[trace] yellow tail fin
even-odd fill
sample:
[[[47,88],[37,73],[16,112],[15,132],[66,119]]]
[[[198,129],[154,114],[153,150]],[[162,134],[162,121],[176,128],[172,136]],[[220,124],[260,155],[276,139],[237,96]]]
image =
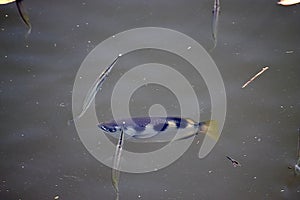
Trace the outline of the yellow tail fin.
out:
[[[218,140],[220,135],[217,121],[215,120],[210,120],[202,123],[201,124],[199,128],[199,132],[202,133],[206,134],[210,137],[216,141]]]

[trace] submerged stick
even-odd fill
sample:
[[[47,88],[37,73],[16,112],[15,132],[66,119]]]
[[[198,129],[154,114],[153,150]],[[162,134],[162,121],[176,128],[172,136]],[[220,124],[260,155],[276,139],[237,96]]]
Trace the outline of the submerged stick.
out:
[[[268,67],[264,67],[263,69],[254,76],[241,87],[244,88],[254,80],[265,71],[270,68]]]
[[[116,192],[116,200],[119,200],[119,187],[120,169],[120,163],[122,151],[123,146],[124,142],[124,133],[122,128],[121,132],[116,148],[115,154],[114,157],[112,173],[112,184]]]

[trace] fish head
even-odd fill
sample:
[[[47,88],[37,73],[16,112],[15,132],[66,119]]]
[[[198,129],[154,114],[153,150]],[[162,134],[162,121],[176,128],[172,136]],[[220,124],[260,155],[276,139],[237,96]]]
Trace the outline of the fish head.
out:
[[[104,122],[99,124],[98,127],[102,130],[108,133],[114,133],[121,130],[121,128],[116,122],[112,121],[110,122]]]

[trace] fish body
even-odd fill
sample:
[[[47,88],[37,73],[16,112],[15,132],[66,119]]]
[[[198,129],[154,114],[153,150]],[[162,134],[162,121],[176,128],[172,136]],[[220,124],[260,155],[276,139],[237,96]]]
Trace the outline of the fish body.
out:
[[[83,102],[83,104],[81,112],[78,116],[68,122],[69,123],[74,121],[77,120],[83,116],[95,98],[95,97],[97,93],[100,89],[104,82],[108,76],[108,75],[118,60],[122,55],[123,54],[119,54],[116,58],[101,74],[96,80],[93,84],[92,86],[87,93]]]
[[[121,157],[124,141],[124,133],[122,129],[121,131],[116,148],[114,156],[113,168],[112,171],[112,184],[116,192],[116,200],[119,200],[119,189],[120,171],[120,163]]]
[[[296,176],[300,175],[300,157],[294,167],[294,171]]]
[[[220,0],[215,0],[214,3],[213,12],[212,10],[213,15],[212,24],[212,36],[214,44],[213,48],[210,50],[212,50],[216,47],[217,43],[217,39],[218,27],[219,18],[220,8]]]
[[[98,125],[101,130],[110,135],[118,139],[122,128],[124,131],[124,136],[125,140],[135,142],[148,142],[152,143],[161,142],[167,142],[179,140],[191,137],[196,135],[199,133],[210,134],[215,140],[217,129],[212,129],[212,125],[217,127],[217,123],[213,120],[204,122],[196,122],[191,119],[187,118],[173,117],[139,117],[135,118],[122,120],[114,120],[107,122],[101,123]]]

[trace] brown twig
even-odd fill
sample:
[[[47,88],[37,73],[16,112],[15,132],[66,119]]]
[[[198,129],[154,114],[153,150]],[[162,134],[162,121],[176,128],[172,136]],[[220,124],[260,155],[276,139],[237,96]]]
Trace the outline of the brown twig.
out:
[[[241,87],[244,88],[254,80],[265,71],[270,68],[268,67],[264,67],[263,69],[254,76]]]

